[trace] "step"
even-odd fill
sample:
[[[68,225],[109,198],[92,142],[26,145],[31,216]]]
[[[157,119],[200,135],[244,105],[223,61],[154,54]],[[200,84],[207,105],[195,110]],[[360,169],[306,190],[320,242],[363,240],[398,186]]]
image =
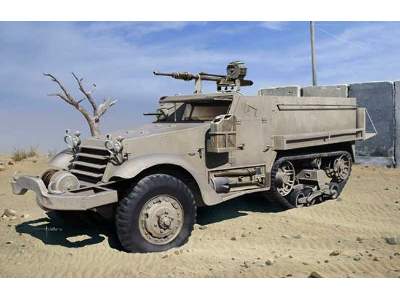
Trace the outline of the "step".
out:
[[[86,171],[79,170],[73,169],[69,171],[71,172],[71,173],[85,176],[95,178],[102,178],[103,176],[103,174],[102,173],[98,174],[100,173],[94,173]]]
[[[80,161],[75,161],[74,160],[73,165],[86,167],[95,169],[102,170],[106,168],[106,164],[100,165],[102,164],[96,164]]]
[[[82,149],[92,150],[103,151],[107,152],[108,150],[105,148],[92,146],[88,147],[90,146],[81,146],[80,148],[82,152]]]
[[[102,160],[107,160],[110,158],[107,156],[93,154],[83,153],[80,152],[78,153],[77,154],[78,157],[83,157],[95,159]]]

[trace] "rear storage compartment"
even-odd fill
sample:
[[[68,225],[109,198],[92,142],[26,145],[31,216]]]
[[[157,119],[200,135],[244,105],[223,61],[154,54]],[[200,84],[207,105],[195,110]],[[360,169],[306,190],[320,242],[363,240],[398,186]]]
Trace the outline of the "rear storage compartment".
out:
[[[336,143],[365,139],[366,135],[365,128],[366,113],[365,109],[357,108],[355,98],[314,98],[310,97],[304,98],[293,98],[285,97],[280,100],[274,99],[271,127],[272,125],[272,143],[275,150],[285,150],[297,148]]]

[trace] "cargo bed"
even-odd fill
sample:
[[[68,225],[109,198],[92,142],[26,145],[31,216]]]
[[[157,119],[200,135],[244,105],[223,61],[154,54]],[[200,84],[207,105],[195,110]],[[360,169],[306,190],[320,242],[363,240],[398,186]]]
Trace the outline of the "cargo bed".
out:
[[[364,140],[373,137],[377,133],[366,133],[366,127],[367,113],[365,108],[356,107],[356,98],[319,98],[309,97],[305,98],[289,97],[272,97],[271,106],[272,113],[271,118],[272,134],[271,138],[272,148],[276,150],[286,150],[305,147],[319,146],[322,145],[360,140]]]

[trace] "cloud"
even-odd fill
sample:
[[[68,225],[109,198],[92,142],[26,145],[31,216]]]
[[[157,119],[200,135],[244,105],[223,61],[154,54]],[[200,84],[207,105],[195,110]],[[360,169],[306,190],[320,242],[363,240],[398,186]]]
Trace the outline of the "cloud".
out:
[[[44,150],[63,147],[62,136],[65,129],[79,129],[87,134],[86,125],[78,112],[55,98],[46,97],[48,93],[56,91],[56,86],[42,75],[43,71],[53,73],[65,82],[74,95],[79,95],[70,72],[74,71],[85,79],[86,84],[97,83],[95,95],[100,100],[108,96],[118,99],[118,104],[105,116],[103,126],[105,132],[125,128],[148,121],[148,117],[143,117],[141,112],[154,111],[158,98],[163,95],[193,92],[193,84],[164,78],[154,78],[152,70],[223,73],[227,62],[239,59],[245,61],[248,67],[248,77],[255,82],[254,87],[243,89],[246,94],[255,94],[257,89],[268,86],[287,85],[308,85],[310,81],[310,57],[308,28],[306,24],[285,22],[83,22],[76,23],[52,22],[1,22],[0,27],[0,111],[0,151],[10,151],[14,147],[22,147],[38,144]],[[400,41],[393,37],[400,34],[400,23],[350,23],[342,24],[317,22],[317,50],[318,78],[321,85],[355,81],[393,79],[400,78],[400,63],[397,59]],[[276,30],[285,30],[280,34],[276,34]],[[211,90],[215,87],[210,84],[207,90]]]
[[[61,79],[74,95],[78,96],[76,85],[69,72],[73,71],[85,79],[87,85],[95,81],[98,87],[94,95],[100,99],[111,96],[121,101],[105,117],[103,127],[112,130],[122,127],[130,127],[145,120],[141,112],[154,110],[159,96],[166,94],[173,94],[180,90],[192,93],[192,85],[163,78],[154,78],[151,72],[155,69],[174,71],[188,69],[194,71],[199,70],[199,66],[216,65],[223,66],[225,59],[223,55],[194,46],[176,47],[169,41],[164,44],[153,41],[143,42],[139,40],[153,34],[181,30],[188,24],[168,23],[140,23],[137,27],[132,24],[97,23],[93,24],[61,23],[1,23],[0,28],[0,87],[0,115],[2,140],[0,144],[0,151],[10,151],[14,147],[27,147],[34,141],[39,143],[42,148],[62,147],[59,142],[65,128],[78,129],[86,127],[79,113],[57,99],[50,98],[45,95],[57,90],[56,86],[41,74],[49,71]],[[132,36],[127,38],[123,32],[132,27],[139,33],[136,41]]]
[[[273,31],[282,31],[286,26],[288,22],[276,21],[268,21],[267,22],[263,22],[259,25],[262,27]]]
[[[192,23],[190,22],[90,22],[86,24],[85,29],[86,33],[92,36],[109,34],[118,35],[124,35],[125,38],[136,37],[142,37],[151,34],[167,31],[180,31]],[[202,22],[193,22],[193,24],[199,24]]]
[[[397,50],[400,45],[400,41],[392,37],[400,35],[400,23],[381,22],[383,23],[355,23],[350,27],[338,33],[333,33],[327,29],[323,23],[316,25],[318,36],[317,43],[317,61],[319,65],[319,70],[321,78],[325,81],[331,82],[339,80],[342,82],[392,80],[397,80],[400,76],[400,63],[397,58]],[[317,30],[320,26],[321,30]]]

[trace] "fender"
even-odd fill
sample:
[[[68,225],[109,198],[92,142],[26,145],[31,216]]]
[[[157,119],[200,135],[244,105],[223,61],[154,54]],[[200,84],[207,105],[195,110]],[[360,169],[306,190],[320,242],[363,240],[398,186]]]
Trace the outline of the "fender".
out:
[[[115,177],[126,179],[134,178],[143,171],[152,167],[159,165],[166,165],[164,164],[172,165],[183,168],[189,173],[190,173],[197,183],[199,187],[204,205],[212,205],[223,201],[221,196],[216,193],[209,185],[206,176],[203,175],[197,172],[190,163],[185,160],[182,156],[171,154],[155,154],[153,155],[140,156],[127,161],[110,172],[108,179]]]
[[[48,164],[50,168],[58,169],[62,169],[67,170],[71,162],[74,158],[74,156],[72,150],[68,149],[65,149],[57,154],[52,158],[50,160]]]

